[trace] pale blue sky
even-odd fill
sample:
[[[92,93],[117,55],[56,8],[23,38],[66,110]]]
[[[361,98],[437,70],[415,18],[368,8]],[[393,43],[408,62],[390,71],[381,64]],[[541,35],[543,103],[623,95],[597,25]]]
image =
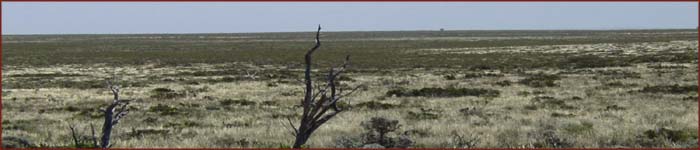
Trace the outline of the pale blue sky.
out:
[[[386,30],[435,30],[442,28],[449,30],[479,30],[518,29],[632,29],[655,28],[694,28],[698,26],[698,2],[653,3],[649,2],[608,2],[604,3],[590,2],[415,2],[323,2],[260,2],[256,3],[231,2],[227,3],[211,2],[172,2],[168,3],[140,2],[66,2],[59,3],[41,2],[2,2],[2,34],[89,34],[112,33],[215,33],[313,31],[317,24],[322,24],[325,31],[363,31]]]

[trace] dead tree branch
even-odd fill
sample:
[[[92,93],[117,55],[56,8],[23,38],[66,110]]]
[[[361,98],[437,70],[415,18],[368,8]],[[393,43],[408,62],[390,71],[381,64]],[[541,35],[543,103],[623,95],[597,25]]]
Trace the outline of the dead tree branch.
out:
[[[104,116],[104,123],[102,129],[102,133],[100,147],[103,148],[107,148],[112,146],[110,143],[111,132],[112,132],[114,126],[119,123],[122,118],[127,115],[129,102],[128,100],[121,100],[119,96],[119,90],[120,92],[119,86],[115,85],[108,81],[107,82],[108,88],[112,91],[114,98],[111,104],[107,108],[103,110]]]
[[[343,110],[337,107],[337,102],[347,95],[341,95],[339,96],[341,89],[337,87],[337,79],[346,69],[349,64],[349,55],[345,57],[345,62],[337,68],[331,67],[326,78],[325,85],[321,84],[317,85],[314,91],[314,84],[311,77],[312,54],[322,45],[319,37],[321,28],[319,24],[315,39],[315,46],[308,51],[305,56],[305,62],[304,83],[305,87],[304,92],[304,98],[301,102],[303,109],[303,113],[298,127],[295,127],[290,120],[288,120],[290,125],[294,130],[295,136],[296,137],[293,148],[301,148],[310,137],[313,132]]]

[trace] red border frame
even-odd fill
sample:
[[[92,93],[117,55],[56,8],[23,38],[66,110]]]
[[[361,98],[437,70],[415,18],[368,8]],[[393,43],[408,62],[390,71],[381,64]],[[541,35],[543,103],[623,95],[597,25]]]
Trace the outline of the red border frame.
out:
[[[700,0],[431,0],[351,0],[200,0],[202,1],[194,0],[4,0],[0,0],[0,10],[2,6],[2,2],[698,2],[700,5]],[[213,150],[234,149],[260,150],[283,149],[281,148],[110,148],[113,149],[122,149],[126,150],[135,149],[145,149],[160,150],[171,149],[184,150],[207,149]],[[572,150],[604,150],[637,149],[641,149],[650,150],[654,149],[675,150],[697,149],[700,150],[700,148],[557,148],[555,149]],[[551,148],[469,148],[475,150],[501,150],[524,149],[553,149]],[[434,150],[455,149],[467,149],[465,148],[408,148],[411,149]],[[2,126],[2,97],[0,97],[0,127]],[[338,149],[340,148],[304,148],[311,150],[317,150]],[[75,148],[38,148],[41,149],[77,149]],[[2,53],[0,50],[0,68],[2,67]],[[700,84],[700,74],[699,72],[697,84]],[[2,137],[2,128],[0,128],[0,138]],[[695,30],[699,30],[698,37],[700,37],[700,27]],[[9,149],[26,149],[24,148],[6,148]],[[0,12],[0,23],[2,23],[1,16],[2,13]],[[347,148],[350,149],[365,149],[363,148]],[[0,24],[0,34],[2,32],[2,27]],[[2,49],[2,44],[0,41],[0,49]],[[0,139],[0,145],[2,145],[2,140]],[[700,70],[700,66],[699,64],[697,69]],[[697,123],[700,129],[700,122]],[[0,73],[2,75],[2,69],[0,69]],[[700,103],[698,103],[698,108],[700,108]],[[700,135],[700,130],[698,130],[698,135]],[[700,14],[700,9],[698,9],[698,13]],[[698,57],[700,58],[700,53],[698,53]],[[0,75],[0,81],[3,80]],[[0,82],[0,88],[3,84]],[[700,93],[700,87],[697,92]],[[698,118],[700,121],[700,112]],[[392,150],[397,148],[388,148]],[[700,138],[698,143],[700,146]],[[700,19],[698,23],[700,26]]]
[[[700,2],[700,1],[696,0],[0,0],[0,1],[5,2]]]

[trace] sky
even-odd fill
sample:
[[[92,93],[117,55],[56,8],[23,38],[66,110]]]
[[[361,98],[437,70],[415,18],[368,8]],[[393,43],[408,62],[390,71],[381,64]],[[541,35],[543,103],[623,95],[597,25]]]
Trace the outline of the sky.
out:
[[[141,33],[216,33],[285,32],[314,31],[317,25],[321,24],[325,31],[375,31],[438,30],[442,27],[446,30],[492,30],[567,29],[641,29],[664,28],[696,28],[698,24],[698,2],[692,2],[59,2],[2,2],[2,35],[25,34],[118,34]]]

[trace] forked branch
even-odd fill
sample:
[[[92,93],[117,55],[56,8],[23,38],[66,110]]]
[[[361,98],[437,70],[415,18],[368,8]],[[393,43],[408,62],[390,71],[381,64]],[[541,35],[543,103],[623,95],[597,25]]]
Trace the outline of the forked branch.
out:
[[[314,91],[314,85],[311,76],[312,54],[321,46],[320,35],[321,28],[319,24],[315,39],[315,46],[308,51],[305,56],[305,65],[304,80],[303,82],[305,86],[304,91],[304,98],[301,102],[303,109],[303,113],[301,117],[300,123],[297,128],[289,119],[289,125],[293,128],[294,134],[296,138],[294,143],[293,148],[301,148],[310,137],[313,132],[343,110],[337,106],[337,102],[347,95],[353,93],[357,88],[354,89],[350,92],[342,95],[342,90],[337,85],[337,79],[346,69],[350,62],[350,58],[349,55],[345,57],[344,63],[337,68],[330,67],[324,85],[319,85]]]

